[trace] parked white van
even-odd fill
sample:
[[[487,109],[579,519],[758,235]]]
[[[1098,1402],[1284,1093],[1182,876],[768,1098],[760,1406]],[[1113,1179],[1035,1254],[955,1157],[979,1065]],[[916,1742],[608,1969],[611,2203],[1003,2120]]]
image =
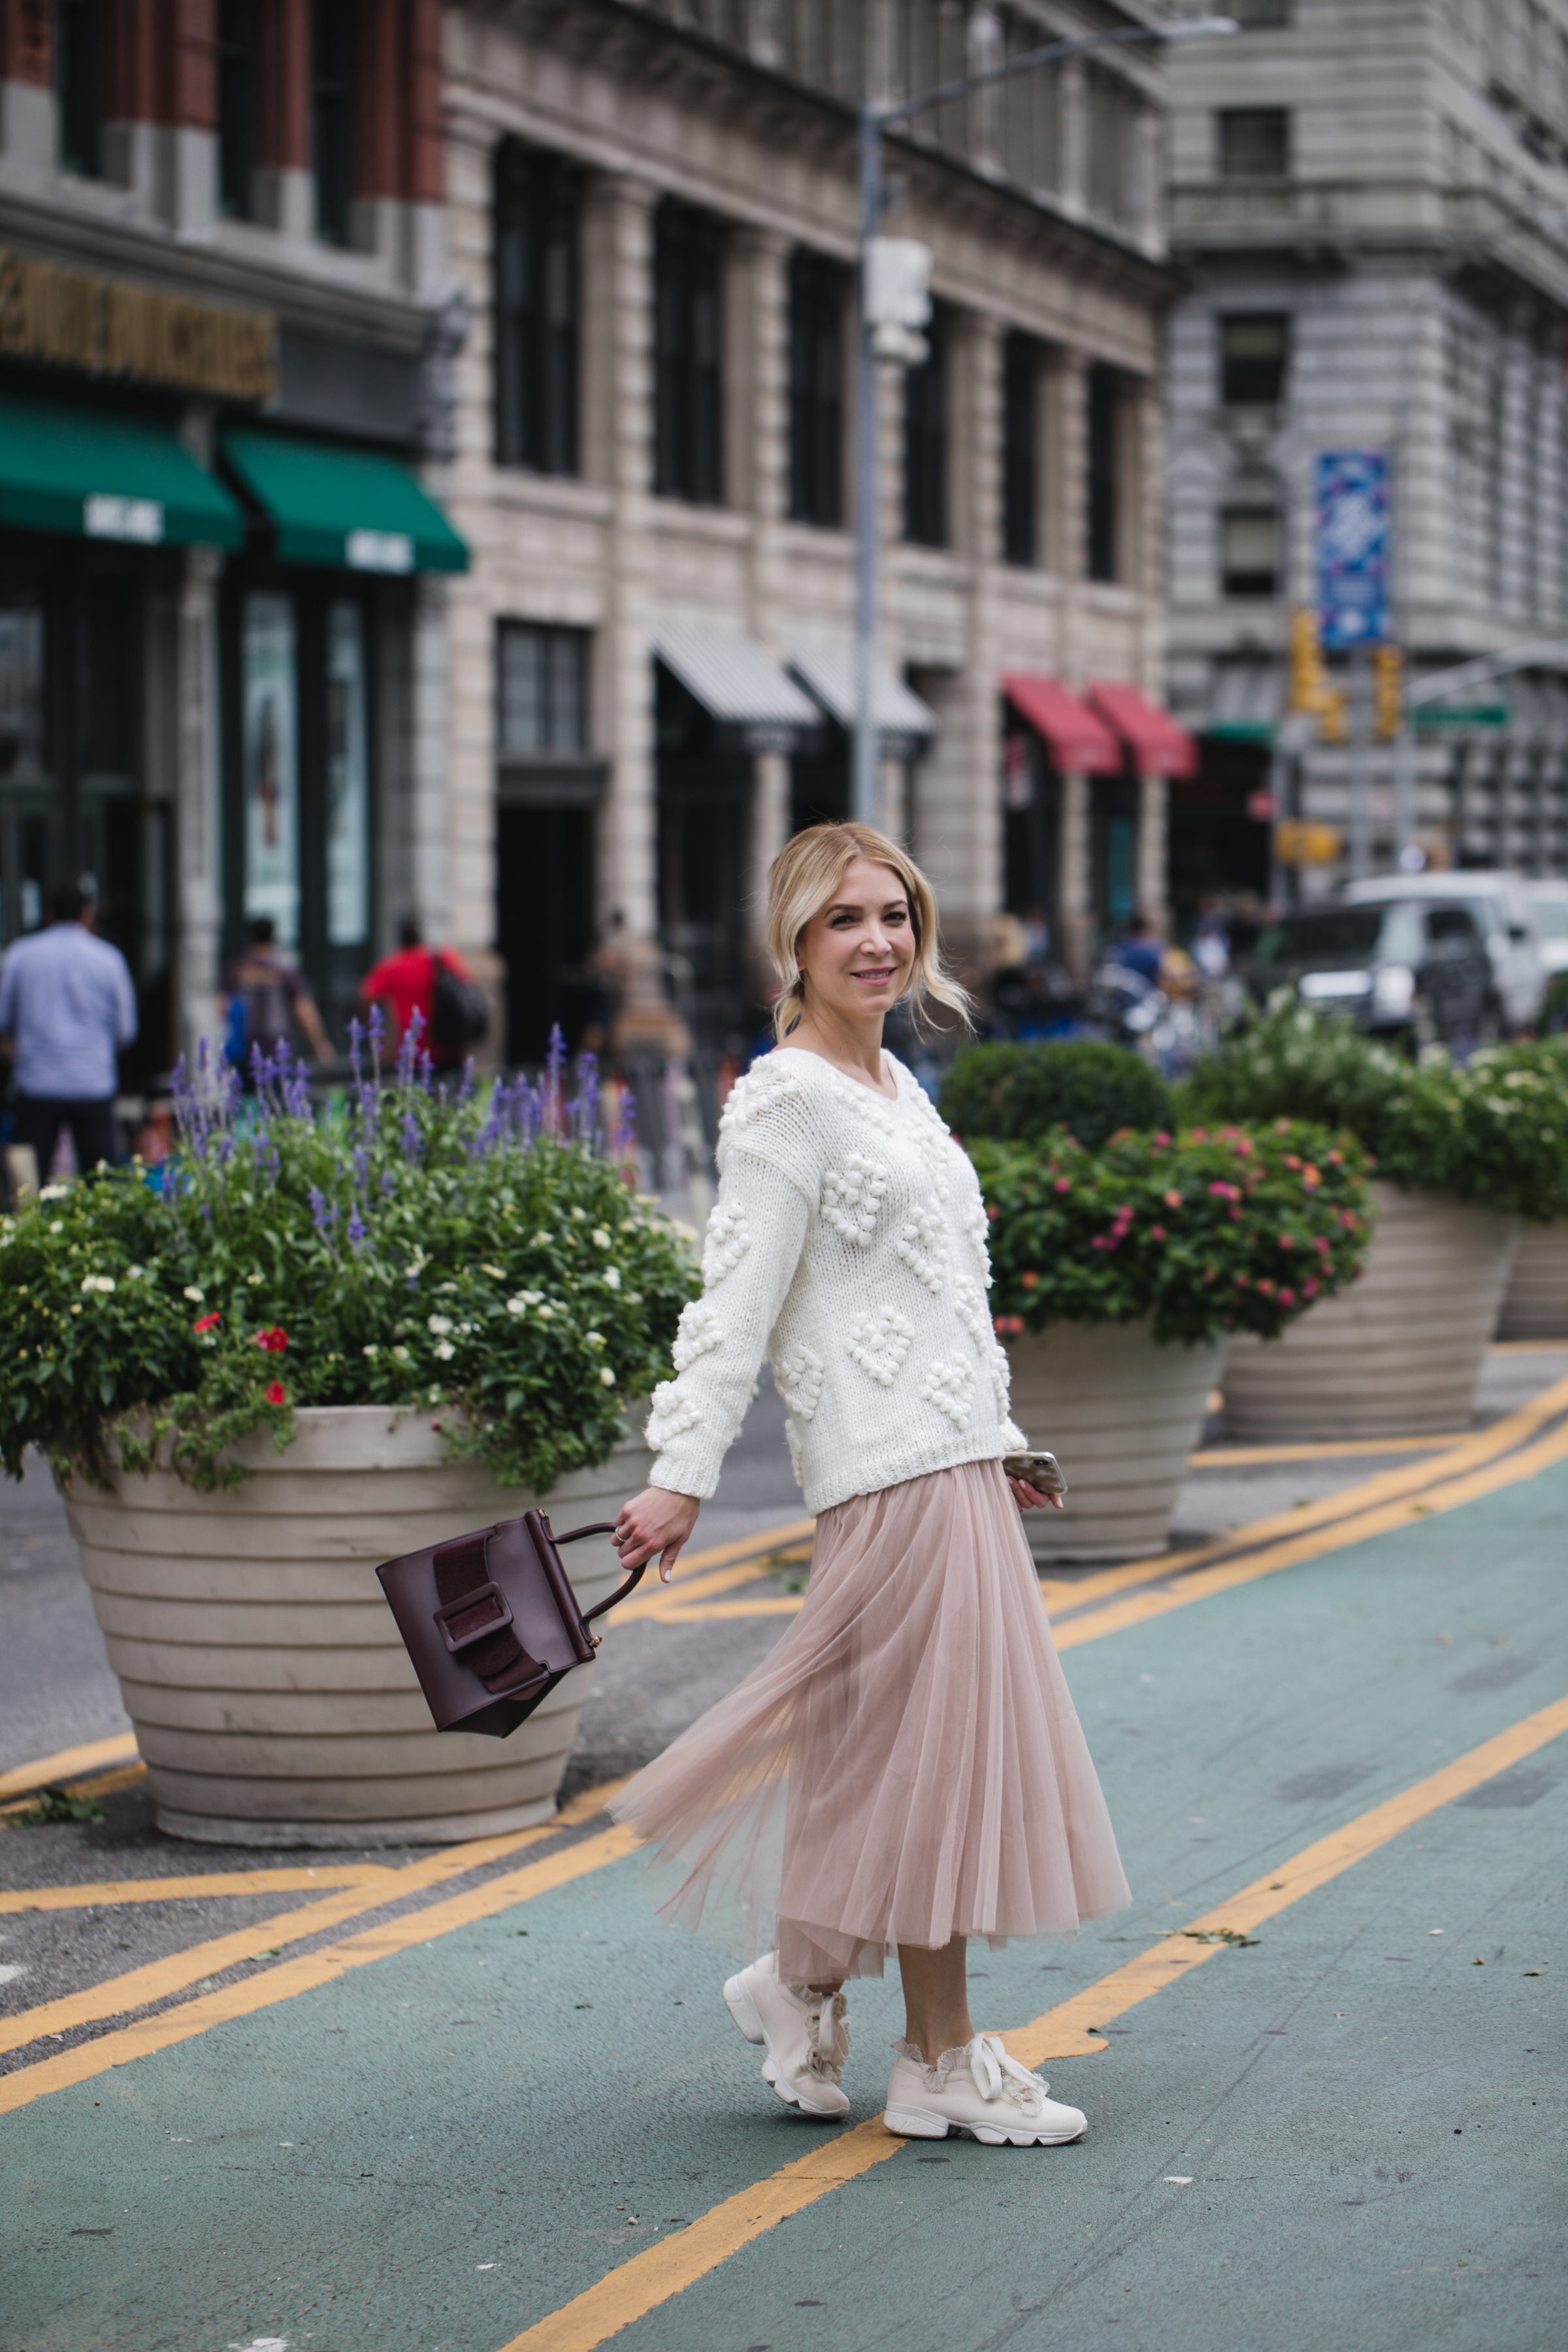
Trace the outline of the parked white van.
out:
[[[1536,1026],[1547,994],[1548,974],[1527,886],[1520,877],[1500,870],[1460,871],[1414,874],[1390,873],[1343,885],[1340,898],[1355,904],[1391,904],[1401,900],[1437,898],[1468,907],[1481,932],[1492,964],[1499,1025],[1508,1033]]]

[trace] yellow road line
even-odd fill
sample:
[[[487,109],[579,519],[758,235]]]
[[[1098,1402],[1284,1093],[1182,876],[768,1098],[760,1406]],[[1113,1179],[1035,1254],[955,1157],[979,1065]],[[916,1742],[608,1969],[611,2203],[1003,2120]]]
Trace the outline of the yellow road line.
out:
[[[162,2012],[0,2078],[0,2115],[15,2111],[37,2099],[331,1982],[350,1970],[437,1939],[443,1935],[537,1897],[635,1852],[639,1842],[629,1829],[616,1827],[446,1901],[375,1926],[353,1937]]]
[[[1443,1513],[1528,1479],[1568,1458],[1568,1428],[1563,1428],[1500,1461],[1361,1513],[1352,1519],[1190,1572],[1173,1586],[1145,1590],[1056,1625],[1055,1635],[1058,1652],[1067,1650],[1283,1570],[1413,1524],[1416,1519]]]
[[[401,1874],[395,1867],[375,1864],[287,1868],[272,1867],[160,1879],[103,1882],[0,1894],[0,1916],[99,1906],[109,1907],[207,1897],[322,1891],[367,1884],[384,1877],[396,1881]]]
[[[1089,2033],[1089,2022],[1109,2022],[1213,1958],[1225,1946],[1191,1940],[1226,1928],[1244,1933],[1325,1885],[1414,1824],[1568,1731],[1568,1698],[1563,1698],[1305,1850],[1213,1911],[1005,2039],[1011,2052],[1026,2064],[1106,2046]],[[907,2143],[889,2133],[879,2116],[721,2202],[679,2233],[647,2246],[558,2310],[510,2339],[501,2352],[589,2352],[700,2280],[753,2241],[843,2185],[898,2154]]]
[[[279,1915],[0,2021],[0,2053],[158,2001],[264,1953],[315,1936],[360,1915],[478,1868],[538,1843],[600,1810],[613,1783],[576,1800],[552,1821],[526,1830],[467,1843],[401,1870],[384,1865],[374,1876],[302,1908]]]
[[[30,1793],[93,1770],[132,1762],[138,1758],[135,1733],[128,1732],[101,1740],[61,1750],[33,1762],[0,1772],[0,1802],[17,1795]]]
[[[145,1780],[148,1777],[147,1766],[139,1760],[113,1770],[79,1779],[74,1778],[63,1784],[68,1793],[77,1797],[98,1798]],[[0,1828],[4,1828],[17,1814],[27,1812],[36,1806],[44,1790],[36,1789],[27,1795],[12,1799],[0,1805]]]

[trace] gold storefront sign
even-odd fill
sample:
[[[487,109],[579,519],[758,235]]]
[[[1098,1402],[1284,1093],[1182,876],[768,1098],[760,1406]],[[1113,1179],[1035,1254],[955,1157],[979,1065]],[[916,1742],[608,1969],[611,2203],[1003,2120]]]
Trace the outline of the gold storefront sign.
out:
[[[271,314],[234,310],[35,261],[0,247],[0,355],[78,369],[91,374],[162,384],[222,398],[265,404],[278,389],[277,329]]]

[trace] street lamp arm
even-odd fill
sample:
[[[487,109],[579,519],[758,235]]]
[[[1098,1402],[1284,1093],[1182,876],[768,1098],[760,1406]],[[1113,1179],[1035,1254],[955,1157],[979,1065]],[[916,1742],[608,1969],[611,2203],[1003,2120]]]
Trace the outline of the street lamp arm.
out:
[[[1411,685],[1405,694],[1405,706],[1409,710],[1441,702],[1450,697],[1527,669],[1538,667],[1568,668],[1568,645],[1557,639],[1533,642],[1509,651],[1479,657],[1437,672]]]
[[[1137,26],[1101,31],[1058,40],[1025,53],[1000,66],[949,82],[918,98],[893,106],[869,108],[881,130],[894,129],[938,107],[1023,73],[1079,54],[1109,47],[1156,43],[1165,44],[1237,32],[1241,28],[1236,19],[1214,16],[1154,26]]]

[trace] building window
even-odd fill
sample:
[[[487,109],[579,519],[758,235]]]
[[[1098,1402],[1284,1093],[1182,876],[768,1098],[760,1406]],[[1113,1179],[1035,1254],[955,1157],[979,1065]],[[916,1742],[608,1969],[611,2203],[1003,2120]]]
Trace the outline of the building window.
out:
[[[1040,398],[1043,354],[1041,346],[1029,335],[1015,331],[1005,337],[1003,360],[1003,550],[1005,562],[1030,568],[1039,562],[1040,432]]]
[[[311,84],[311,152],[315,187],[316,234],[323,242],[345,247],[351,242],[354,177],[353,114],[358,0],[314,0],[312,17]]]
[[[791,259],[789,289],[790,514],[793,520],[836,528],[843,521],[843,467],[846,274],[838,265],[820,256],[798,251]]]
[[[497,151],[494,195],[495,442],[497,463],[566,477],[578,472],[578,416],[581,181],[578,173],[563,159],[507,140]]]
[[[658,205],[655,231],[655,488],[658,495],[717,506],[723,498],[721,333],[722,225],[711,215],[672,200]]]
[[[926,333],[929,349],[924,363],[906,370],[904,412],[904,537],[912,543],[939,548],[948,545],[948,319],[942,306],[935,306]]]
[[[1286,27],[1292,22],[1292,0],[1232,0],[1227,12],[1245,30]]]
[[[220,0],[217,47],[219,185],[221,208],[227,216],[243,219],[254,219],[258,86],[258,0]]]
[[[1087,388],[1088,428],[1087,570],[1089,580],[1109,583],[1119,579],[1121,446],[1121,381],[1115,368],[1097,363],[1089,369]]]
[[[1224,317],[1219,320],[1221,400],[1226,406],[1278,406],[1283,399],[1289,353],[1289,320],[1281,314],[1245,314]]]
[[[1230,180],[1282,180],[1289,175],[1289,115],[1283,108],[1245,108],[1220,110],[1217,114],[1217,166],[1220,178]]]
[[[584,751],[588,747],[588,631],[503,619],[497,625],[497,739],[499,754],[512,757]]]
[[[104,0],[57,0],[55,17],[56,89],[58,117],[59,159],[62,170],[88,177],[102,177]]]
[[[1220,520],[1221,589],[1226,598],[1273,598],[1279,593],[1282,541],[1281,520],[1278,509],[1268,507],[1237,507],[1225,509]]]

